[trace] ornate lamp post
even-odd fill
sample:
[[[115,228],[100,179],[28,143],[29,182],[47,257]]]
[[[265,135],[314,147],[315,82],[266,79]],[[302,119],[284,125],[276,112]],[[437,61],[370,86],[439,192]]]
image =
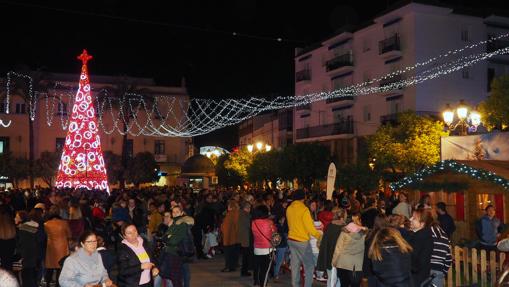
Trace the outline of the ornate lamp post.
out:
[[[453,131],[459,128],[459,135],[467,135],[468,131],[474,132],[477,131],[477,127],[481,124],[481,117],[479,113],[475,110],[469,111],[469,108],[462,99],[459,104],[454,111],[448,103],[446,109],[443,113],[443,119],[445,124],[449,131]],[[457,116],[457,120],[455,120],[455,113]]]

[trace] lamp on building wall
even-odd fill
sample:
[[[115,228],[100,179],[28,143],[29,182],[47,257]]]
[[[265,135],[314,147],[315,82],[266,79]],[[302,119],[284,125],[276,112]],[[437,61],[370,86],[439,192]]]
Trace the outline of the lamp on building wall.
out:
[[[469,108],[462,99],[459,104],[454,111],[448,103],[445,110],[442,115],[447,128],[451,132],[459,128],[459,135],[466,135],[470,132],[476,132],[478,127],[481,123],[481,115],[475,110],[469,111]],[[457,116],[457,120],[455,123],[455,113]]]

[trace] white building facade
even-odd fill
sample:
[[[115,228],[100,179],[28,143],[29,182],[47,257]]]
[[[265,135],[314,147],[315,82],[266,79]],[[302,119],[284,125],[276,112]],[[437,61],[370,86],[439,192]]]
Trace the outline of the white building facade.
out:
[[[310,48],[296,50],[295,63],[295,95],[305,95],[310,93],[334,90],[354,84],[362,83],[429,59],[446,52],[479,42],[509,32],[509,17],[469,15],[450,8],[414,3],[409,3],[385,13],[364,26],[344,31]],[[461,99],[473,106],[486,98],[489,93],[489,84],[494,77],[509,73],[509,55],[501,55],[456,72],[416,85],[379,93],[315,102],[305,106],[296,107],[294,113],[293,138],[295,143],[310,142],[319,142],[329,147],[333,156],[341,163],[353,162],[364,138],[374,133],[381,124],[396,122],[396,113],[408,110],[439,117],[448,103],[455,106]],[[509,46],[509,39],[500,39],[473,52],[489,51]],[[372,84],[381,86],[400,80],[403,75]]]

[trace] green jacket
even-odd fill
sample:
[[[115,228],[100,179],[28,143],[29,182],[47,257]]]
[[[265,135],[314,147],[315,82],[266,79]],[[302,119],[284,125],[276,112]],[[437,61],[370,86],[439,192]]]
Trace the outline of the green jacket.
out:
[[[164,240],[165,246],[164,251],[169,253],[173,255],[177,255],[177,247],[180,242],[185,238],[187,232],[187,228],[188,228],[194,224],[194,218],[187,216],[182,216],[175,218],[173,223],[169,226],[164,236]]]

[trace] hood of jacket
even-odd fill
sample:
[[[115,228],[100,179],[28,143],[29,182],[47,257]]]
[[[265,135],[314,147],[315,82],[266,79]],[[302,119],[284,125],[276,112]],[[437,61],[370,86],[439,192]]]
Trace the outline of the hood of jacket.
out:
[[[176,220],[176,224],[186,223],[187,225],[192,226],[193,226],[195,222],[193,217],[186,215],[180,217]]]

